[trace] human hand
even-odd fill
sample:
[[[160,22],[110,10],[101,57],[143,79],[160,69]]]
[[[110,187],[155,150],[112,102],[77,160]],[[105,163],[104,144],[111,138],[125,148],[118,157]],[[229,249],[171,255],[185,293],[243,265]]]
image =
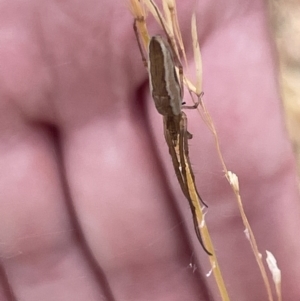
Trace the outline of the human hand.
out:
[[[33,1],[25,2],[11,1],[2,3],[0,62],[1,88],[1,203],[0,233],[2,268],[1,300],[31,300],[181,300],[218,299],[213,277],[204,281],[208,269],[206,255],[197,243],[187,202],[180,191],[163,137],[161,116],[156,112],[148,91],[146,72],[142,64],[132,28],[133,19],[123,1],[83,1],[45,2]],[[199,37],[204,67],[203,88],[205,93],[204,100],[216,124],[224,157],[229,169],[239,175],[243,202],[261,251],[268,249],[274,253],[283,272],[283,293],[286,300],[295,300],[299,294],[297,281],[299,268],[295,260],[300,248],[293,235],[299,227],[298,199],[294,161],[284,128],[276,82],[276,69],[263,2],[253,2],[245,4],[201,1],[197,8]],[[248,242],[243,235],[243,229],[233,194],[223,176],[212,137],[195,112],[188,112],[189,130],[194,136],[190,143],[190,153],[199,192],[209,206],[206,218],[232,301],[266,299],[266,294]],[[189,24],[192,11],[190,4],[178,6],[185,41],[189,42]],[[160,29],[152,23],[149,31],[155,35]],[[191,47],[188,51],[192,69]],[[190,266],[195,263],[196,270]]]

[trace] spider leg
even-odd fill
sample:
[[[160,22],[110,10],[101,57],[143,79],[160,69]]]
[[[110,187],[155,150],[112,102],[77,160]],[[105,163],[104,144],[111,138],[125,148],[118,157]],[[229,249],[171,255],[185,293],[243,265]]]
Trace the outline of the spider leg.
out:
[[[185,109],[196,109],[199,105],[201,102],[201,100],[204,94],[204,92],[201,92],[199,96],[198,94],[198,98],[197,100],[194,104],[194,105],[191,106],[185,105],[185,102],[182,103],[182,107],[180,108]],[[190,90],[191,98],[192,96],[191,92]]]
[[[185,165],[187,164],[188,166],[189,171],[191,175],[193,182],[195,182],[195,177],[192,170],[190,161],[189,157],[188,140],[192,138],[192,134],[190,134],[187,130],[187,118],[184,112],[181,112],[182,116],[180,124],[180,139],[184,139],[183,140],[179,145],[181,146],[180,155],[180,161],[182,168],[182,172],[184,169],[184,175],[185,181],[187,184],[186,171]],[[208,207],[207,205],[202,199],[197,190],[195,185],[195,188],[199,199],[202,204],[206,207]]]
[[[178,144],[178,141],[176,141],[176,145],[174,145],[174,142],[172,138],[169,130],[167,127],[166,117],[164,115],[164,133],[165,139],[169,149],[169,152],[171,156],[174,169],[179,183],[182,191],[185,197],[188,199],[190,198],[188,191],[188,189],[184,180],[183,175],[181,169],[181,165],[178,159],[178,154],[177,156],[176,148]]]
[[[198,224],[197,215],[194,207],[191,206],[192,213],[193,217],[194,226],[197,237],[202,247],[207,254],[211,256],[213,255],[212,253],[208,251],[204,244],[199,228]]]
[[[186,164],[188,165],[188,169],[192,178],[192,181],[195,182],[195,178],[191,168],[191,165],[189,160],[188,145],[188,140],[187,123],[187,119],[186,115],[182,112],[182,117],[180,121],[179,145],[179,151],[180,163],[183,176],[185,182],[188,190]],[[208,251],[204,244],[199,228],[199,224],[197,214],[198,216],[197,211],[191,198],[189,194],[188,200],[192,213],[193,217],[193,221],[196,234],[199,241],[204,250],[208,255],[212,255],[212,253]],[[195,185],[194,185],[197,195],[199,199],[203,205],[207,206],[203,201],[198,192]]]
[[[137,27],[136,23],[139,21],[136,19],[135,18],[133,25],[133,27],[137,41],[138,45],[141,55],[143,63],[146,68],[148,68],[148,63],[145,55],[143,49],[140,39],[140,38]]]

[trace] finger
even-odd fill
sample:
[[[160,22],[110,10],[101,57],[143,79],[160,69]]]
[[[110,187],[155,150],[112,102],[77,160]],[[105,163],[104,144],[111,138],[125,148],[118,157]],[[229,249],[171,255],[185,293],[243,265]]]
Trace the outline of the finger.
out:
[[[189,248],[179,217],[171,201],[170,192],[161,174],[162,172],[153,147],[140,105],[127,107],[119,104],[132,102],[135,88],[134,82],[135,78],[128,79],[128,53],[132,53],[132,44],[127,43],[128,51],[117,55],[108,49],[106,57],[99,60],[99,69],[104,70],[118,70],[116,77],[119,81],[108,81],[107,77],[102,78],[106,85],[95,85],[93,90],[80,90],[81,95],[93,96],[91,92],[95,93],[95,97],[85,98],[84,115],[80,106],[65,106],[60,115],[63,119],[62,136],[63,156],[66,167],[66,175],[75,209],[82,230],[92,254],[105,273],[111,289],[117,298],[127,298],[131,300],[145,298],[157,294],[158,298],[172,298],[172,296],[200,296],[201,292],[201,279],[198,273],[193,273],[189,266],[192,252]],[[74,100],[79,93],[67,97]],[[103,107],[103,101],[113,105]],[[129,41],[134,42],[133,31]],[[178,267],[178,273],[171,272]],[[94,101],[100,95],[99,101]],[[122,90],[122,94],[115,93]]]
[[[62,176],[61,158],[58,154],[57,143],[58,139],[45,124],[54,120],[51,100],[48,93],[53,92],[53,69],[58,68],[59,64],[48,65],[49,61],[45,61],[46,51],[39,42],[40,27],[31,27],[31,20],[36,20],[36,10],[28,3],[24,6],[13,1],[12,4],[2,3],[1,11],[3,12],[1,38],[1,103],[0,144],[1,188],[0,248],[4,289],[8,290],[7,299],[37,300],[64,299],[77,300],[99,298],[106,295],[105,287],[101,291],[101,286],[82,246],[82,241],[78,240],[78,235],[74,219],[68,210],[66,192]],[[54,14],[48,17],[59,23],[51,22],[52,26],[48,30],[54,30],[56,37],[62,37],[57,34],[61,19],[51,18],[62,12],[50,2],[50,11]],[[50,44],[45,48],[50,52],[58,43]],[[47,29],[47,17],[43,15],[44,29]]]
[[[214,120],[220,139],[222,153],[229,169],[239,175],[241,193],[246,212],[258,241],[260,251],[265,257],[265,250],[272,250],[279,262],[285,279],[289,279],[284,286],[284,296],[292,300],[299,292],[293,277],[295,272],[294,262],[289,260],[290,253],[297,254],[300,247],[289,233],[294,233],[299,225],[299,205],[294,157],[283,124],[282,114],[276,81],[276,64],[265,19],[266,13],[261,7],[257,7],[256,13],[250,13],[247,18],[231,17],[225,25],[221,22],[211,33],[211,38],[205,37],[202,47],[204,78],[204,100]],[[218,162],[218,157],[211,134],[203,128],[196,113],[188,111],[189,128],[193,135],[190,148],[191,159],[194,164],[200,192],[209,206],[207,219],[226,278],[230,284],[229,291],[233,295],[242,297],[250,286],[255,286],[257,290],[248,295],[250,300],[266,293],[258,269],[243,231],[244,230],[233,194],[223,176],[222,166]],[[206,31],[205,22],[198,18],[198,29]],[[237,276],[242,271],[248,271],[243,274],[243,281]],[[246,287],[242,284],[246,282]]]
[[[75,287],[85,296],[99,294],[98,285],[94,276],[91,272],[83,251],[77,239],[76,231],[68,213],[64,191],[60,180],[61,176],[51,134],[40,127],[30,126],[13,113],[2,111],[1,125],[1,141],[0,145],[1,153],[1,200],[0,221],[1,261],[9,284],[13,293],[17,299],[30,300],[52,299],[54,295],[59,296],[63,293],[67,298],[76,299],[78,294]],[[9,128],[3,127],[8,122]]]

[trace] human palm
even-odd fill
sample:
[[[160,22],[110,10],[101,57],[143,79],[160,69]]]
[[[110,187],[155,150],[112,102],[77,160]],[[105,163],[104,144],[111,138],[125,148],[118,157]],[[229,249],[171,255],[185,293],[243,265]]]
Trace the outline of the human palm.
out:
[[[20,1],[2,1],[0,63],[1,102],[0,135],[1,165],[0,240],[2,272],[1,300],[157,300],[219,300],[213,277],[204,278],[209,269],[205,253],[197,243],[187,202],[181,193],[163,137],[161,116],[155,111],[147,86],[147,74],[142,64],[132,28],[133,19],[126,6],[126,1]],[[217,2],[202,1],[196,9],[204,72],[203,80],[204,100],[215,122],[227,167],[239,175],[241,192],[246,211],[262,252],[267,249],[274,253],[283,272],[283,293],[286,300],[297,300],[300,294],[297,282],[300,272],[296,259],[300,246],[294,235],[299,227],[299,202],[296,184],[295,164],[285,130],[276,82],[276,64],[266,18],[266,13],[263,1],[242,2]],[[190,142],[190,154],[199,192],[209,206],[206,218],[230,295],[233,300],[266,300],[266,293],[248,242],[243,235],[243,228],[233,194],[223,176],[221,166],[218,162],[213,139],[196,112],[188,111],[188,126],[194,137]],[[178,8],[185,41],[189,42],[191,5],[183,1]],[[154,34],[159,32],[157,25],[151,24],[149,31]],[[192,65],[192,48],[188,47],[188,58]]]

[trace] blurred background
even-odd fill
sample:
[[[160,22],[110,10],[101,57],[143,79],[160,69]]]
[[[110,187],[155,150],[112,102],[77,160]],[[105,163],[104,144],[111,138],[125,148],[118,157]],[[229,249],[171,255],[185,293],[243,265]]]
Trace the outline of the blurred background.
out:
[[[287,129],[292,142],[297,161],[298,175],[300,175],[300,0],[269,0],[269,8],[274,38],[277,46],[277,54],[279,62],[279,69],[280,73],[279,77],[279,81],[281,89],[281,93],[285,115]],[[300,189],[300,182],[298,182],[299,186]]]

